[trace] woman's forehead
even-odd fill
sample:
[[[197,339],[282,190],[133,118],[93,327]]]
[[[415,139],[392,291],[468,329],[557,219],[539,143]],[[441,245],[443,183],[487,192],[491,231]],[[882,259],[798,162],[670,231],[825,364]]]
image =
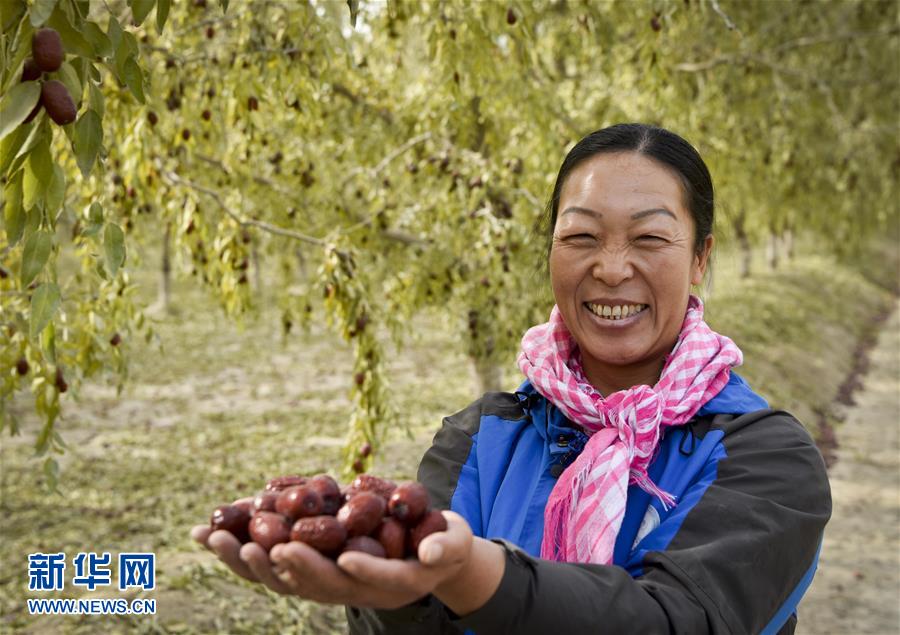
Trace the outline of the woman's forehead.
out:
[[[600,154],[585,161],[570,172],[561,191],[559,209],[559,218],[570,205],[595,211],[602,215],[630,215],[644,210],[659,207],[671,210],[676,216],[684,220],[689,220],[689,215],[684,206],[684,192],[678,177],[672,170],[650,158],[634,153],[618,153],[614,154]]]

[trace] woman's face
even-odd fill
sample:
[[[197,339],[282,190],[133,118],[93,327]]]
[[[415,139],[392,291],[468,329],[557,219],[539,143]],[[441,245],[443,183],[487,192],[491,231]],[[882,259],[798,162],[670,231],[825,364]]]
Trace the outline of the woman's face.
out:
[[[684,205],[682,187],[675,173],[650,158],[631,152],[595,155],[571,171],[562,188],[550,257],[550,274],[554,296],[565,323],[581,350],[586,377],[627,375],[647,375],[647,368],[657,375],[641,383],[655,384],[665,356],[673,347],[684,318],[691,284],[700,284],[713,240],[707,237],[703,254],[695,254],[693,219]]]

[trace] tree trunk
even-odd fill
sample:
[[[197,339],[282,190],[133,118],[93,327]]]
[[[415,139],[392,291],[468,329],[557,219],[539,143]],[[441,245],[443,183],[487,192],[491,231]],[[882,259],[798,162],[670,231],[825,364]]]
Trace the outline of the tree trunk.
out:
[[[304,255],[303,250],[299,247],[295,247],[295,254],[298,261],[300,272],[300,280],[307,280],[307,270],[306,259]]]
[[[794,258],[795,253],[794,238],[793,230],[789,227],[784,230],[782,237],[782,242],[784,249],[785,258],[791,262]]]
[[[770,228],[767,244],[766,255],[767,263],[769,267],[773,271],[777,269],[779,263],[778,250],[778,235],[774,229]]]
[[[261,299],[263,291],[261,281],[261,273],[260,260],[257,241],[253,241],[251,249],[251,256],[253,269],[255,292],[257,298]]]
[[[735,221],[735,231],[741,251],[740,278],[748,278],[751,274],[751,260],[752,254],[750,241],[745,229],[746,213],[742,210]]]
[[[470,356],[472,373],[476,389],[476,395],[480,396],[487,392],[499,391],[502,390],[502,370],[499,364],[492,360],[484,358],[479,358]]]
[[[163,238],[160,277],[160,282],[158,292],[158,304],[162,311],[167,313],[170,311],[171,281],[170,247],[171,239],[171,222],[167,222]]]

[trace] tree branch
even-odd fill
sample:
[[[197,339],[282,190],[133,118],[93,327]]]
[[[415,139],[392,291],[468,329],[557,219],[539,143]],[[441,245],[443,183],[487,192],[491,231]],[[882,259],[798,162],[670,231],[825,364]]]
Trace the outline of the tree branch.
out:
[[[326,241],[288,229],[257,220],[242,218],[231,210],[222,199],[220,194],[214,190],[183,178],[172,172],[163,171],[162,176],[171,183],[185,186],[208,195],[213,198],[226,214],[242,226],[253,226],[267,232],[320,246],[324,245]],[[398,230],[385,229],[381,232],[384,237],[408,245],[426,245],[430,242]],[[227,168],[219,162],[208,157],[199,157],[208,162],[219,167],[227,172]],[[371,216],[359,225],[371,225],[372,221]],[[256,181],[268,185],[267,180],[259,176]]]
[[[185,186],[208,195],[214,200],[225,213],[241,226],[253,226],[269,233],[290,238],[319,246],[324,246],[326,241],[291,230],[253,219],[244,219],[230,209],[225,203],[218,192],[204,186],[182,178],[173,172],[167,171],[161,171],[162,176],[172,184]]]
[[[410,139],[406,142],[384,157],[375,167],[371,169],[371,176],[375,178],[394,160],[416,145],[429,139],[433,136],[431,132],[426,132]],[[359,166],[349,171],[342,184],[341,187],[345,187],[355,176],[368,170],[368,168]]]
[[[268,178],[257,175],[248,176],[243,174],[238,174],[238,178],[249,178],[258,184],[266,186],[285,196],[294,197],[295,193],[283,186]],[[217,167],[228,176],[234,176],[232,170],[221,161],[199,153],[195,153],[195,156],[202,161]]]
[[[386,109],[374,106],[351,91],[348,87],[338,82],[332,82],[332,87],[335,93],[346,98],[354,104],[360,106],[365,110],[373,113],[380,117],[385,122],[390,125],[394,124],[394,119],[392,113]]]
[[[789,50],[847,39],[895,35],[900,32],[899,28],[886,29],[888,30],[861,32],[851,32],[818,36],[805,36],[785,42],[768,50],[759,51],[760,54],[771,53],[780,53]],[[745,62],[751,59],[758,61],[762,60],[758,53],[736,53],[717,56],[708,60],[695,62],[684,62],[674,65],[673,69],[684,72],[698,72],[710,69],[719,65],[732,62]]]
[[[736,31],[740,35],[742,36],[741,32],[737,28],[733,21],[730,18],[721,8],[718,3],[718,0],[710,0],[711,5],[713,9],[724,21],[728,29]]]

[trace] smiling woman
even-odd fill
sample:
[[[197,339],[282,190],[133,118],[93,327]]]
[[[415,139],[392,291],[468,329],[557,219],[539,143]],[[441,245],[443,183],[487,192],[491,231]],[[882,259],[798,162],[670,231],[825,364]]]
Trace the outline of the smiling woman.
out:
[[[547,210],[548,264],[555,304],[547,321],[524,333],[517,363],[526,379],[515,392],[489,392],[462,411],[446,418],[419,466],[418,479],[428,489],[433,506],[444,511],[449,529],[429,535],[418,547],[418,560],[390,561],[359,553],[344,553],[333,563],[299,542],[274,548],[270,558],[254,543],[241,546],[229,535],[198,526],[193,534],[240,574],[276,591],[328,603],[345,604],[351,633],[595,633],[599,627],[609,633],[792,633],[796,624],[795,608],[811,582],[831,502],[824,461],[803,426],[787,412],[771,409],[732,369],[742,363],[742,353],[729,338],[713,331],[703,319],[703,303],[689,291],[703,279],[713,244],[713,188],[709,172],[695,149],[681,137],[658,127],[626,123],[594,132],[578,142],[564,160]]]
[[[565,180],[557,205],[565,210],[556,219],[550,258],[552,287],[563,321],[579,345],[586,378],[604,395],[639,384],[654,385],[659,377],[665,356],[675,342],[687,307],[690,285],[701,283],[713,242],[712,236],[695,232],[693,217],[686,204],[679,173],[649,157],[635,152],[598,153],[574,167]]]

